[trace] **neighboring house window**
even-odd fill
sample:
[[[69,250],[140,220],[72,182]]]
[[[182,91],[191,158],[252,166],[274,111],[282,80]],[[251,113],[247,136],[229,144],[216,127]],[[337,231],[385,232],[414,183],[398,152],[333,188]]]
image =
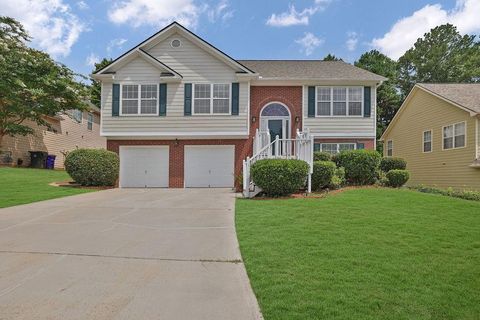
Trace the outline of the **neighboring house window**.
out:
[[[432,150],[432,131],[430,130],[423,132],[423,152],[431,152]]]
[[[230,84],[195,84],[194,87],[194,109],[193,107],[194,114],[230,114]]]
[[[392,140],[388,140],[387,143],[387,156],[389,157],[393,156],[393,142]]]
[[[465,147],[466,143],[466,126],[465,122],[460,122],[462,123],[458,123],[444,127],[443,128],[443,149],[445,150]]]
[[[158,112],[158,101],[157,96],[158,88],[156,84],[152,84],[132,85],[122,85],[122,89],[121,110],[122,115],[156,115]]]
[[[83,122],[82,121],[82,118],[83,112],[80,110],[75,109],[75,110],[72,111],[72,118],[79,123]]]
[[[363,102],[363,87],[317,87],[317,116],[362,116]]]
[[[326,153],[336,154],[343,151],[350,150],[355,150],[356,148],[356,144],[354,143],[318,143],[314,145],[314,150],[317,151],[328,152]]]
[[[87,129],[91,131],[93,129],[93,125],[94,117],[92,113],[88,113],[87,120]]]

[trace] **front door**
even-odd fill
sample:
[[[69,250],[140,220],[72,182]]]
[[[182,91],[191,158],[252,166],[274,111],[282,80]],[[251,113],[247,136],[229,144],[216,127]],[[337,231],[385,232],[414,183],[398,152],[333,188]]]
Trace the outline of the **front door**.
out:
[[[289,137],[289,120],[284,118],[285,119],[268,119],[268,128],[270,135],[271,142],[272,142],[276,139],[277,135],[279,139],[288,139]],[[275,145],[273,145],[272,150],[272,154],[275,154]],[[283,142],[281,145],[280,143],[280,148],[286,147],[285,146]],[[283,150],[281,149],[280,149],[278,153],[282,154]]]

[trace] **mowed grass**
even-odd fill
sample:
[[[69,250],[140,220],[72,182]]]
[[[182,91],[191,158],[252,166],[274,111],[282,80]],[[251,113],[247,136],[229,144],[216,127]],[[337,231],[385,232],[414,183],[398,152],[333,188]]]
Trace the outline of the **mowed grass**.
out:
[[[67,181],[71,179],[65,171],[39,169],[0,167],[0,208],[29,203],[44,200],[56,198],[94,191],[94,190],[76,188],[48,186],[52,182]]]
[[[236,203],[236,225],[242,254],[248,274],[266,320],[283,319],[480,319],[480,203],[406,190],[372,189],[348,190],[322,199],[252,200],[239,199]]]

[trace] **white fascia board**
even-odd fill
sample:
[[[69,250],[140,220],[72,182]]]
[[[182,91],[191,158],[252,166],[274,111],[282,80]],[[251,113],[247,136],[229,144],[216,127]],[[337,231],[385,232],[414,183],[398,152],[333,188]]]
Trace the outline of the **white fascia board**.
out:
[[[319,133],[314,133],[311,135],[315,138],[354,138],[361,139],[359,138],[371,139],[375,139],[375,134],[373,131],[370,135],[360,134],[360,135],[356,133],[340,133],[342,134],[336,133],[324,133],[318,134]]]
[[[151,137],[159,139],[191,138],[200,139],[205,139],[203,138],[211,139],[215,138],[222,139],[235,139],[248,138],[249,136],[247,132],[168,132],[164,133],[160,132],[101,132],[100,135],[106,137],[122,137],[129,138],[136,137],[138,140],[138,137]]]
[[[280,85],[285,86],[300,86],[304,85],[309,86],[335,85],[345,85],[372,86],[376,86],[380,83],[377,81],[356,80],[334,79],[306,79],[272,78],[264,78],[260,77],[257,79],[252,80],[252,86],[276,86]]]

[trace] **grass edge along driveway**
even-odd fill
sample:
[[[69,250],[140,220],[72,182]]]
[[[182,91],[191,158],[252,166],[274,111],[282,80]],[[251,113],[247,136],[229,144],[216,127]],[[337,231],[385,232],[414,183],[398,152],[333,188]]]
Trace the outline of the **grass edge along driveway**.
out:
[[[22,168],[0,167],[0,208],[2,208],[56,198],[90,192],[96,190],[88,189],[50,186],[48,183],[72,180],[65,171],[59,170],[53,170],[26,168]]]
[[[480,312],[480,203],[407,190],[381,189],[370,188],[349,190],[320,199],[252,200],[236,199],[236,226],[242,255],[254,290],[266,320],[275,319],[478,319]]]

